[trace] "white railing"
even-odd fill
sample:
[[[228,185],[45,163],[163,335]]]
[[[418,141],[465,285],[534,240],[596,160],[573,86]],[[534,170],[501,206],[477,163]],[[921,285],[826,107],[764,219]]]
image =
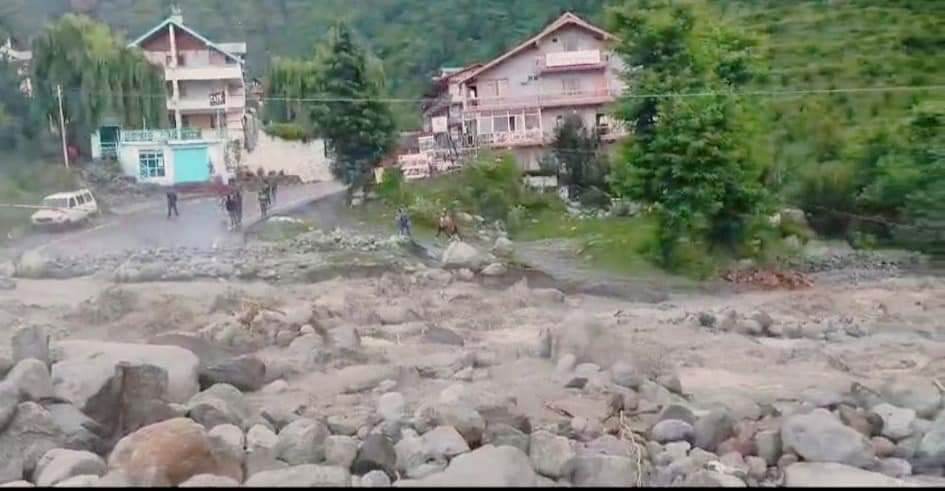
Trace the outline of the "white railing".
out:
[[[227,133],[225,129],[206,129],[189,127],[179,129],[173,129],[128,130],[126,130],[120,132],[122,142],[129,143],[159,143],[171,141],[207,140],[220,139],[226,139]]]
[[[169,67],[166,71],[166,79],[171,80],[222,80],[243,79],[242,68],[238,65],[216,65],[208,64],[206,65]]]
[[[543,66],[550,68],[569,66],[582,65],[599,64],[601,60],[600,50],[593,50],[567,51],[546,53],[543,60]]]
[[[548,92],[539,94],[529,94],[501,97],[488,97],[472,98],[468,100],[469,109],[480,110],[485,110],[505,108],[532,107],[541,107],[549,105],[582,104],[601,104],[611,102],[621,93],[617,88],[601,87],[592,89],[581,89],[565,91]]]

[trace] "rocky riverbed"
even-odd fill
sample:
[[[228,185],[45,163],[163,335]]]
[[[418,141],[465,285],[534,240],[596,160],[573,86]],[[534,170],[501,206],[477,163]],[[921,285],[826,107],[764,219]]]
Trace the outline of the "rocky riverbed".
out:
[[[635,301],[561,290],[518,280],[508,286],[482,285],[483,278],[506,276],[515,245],[500,239],[486,252],[458,242],[448,247],[441,263],[418,256],[401,241],[335,233],[309,232],[289,241],[233,249],[133,251],[111,257],[55,259],[25,257],[3,268],[7,288],[0,290],[0,378],[0,482],[13,486],[456,486],[599,486],[692,485],[708,486],[937,485],[945,484],[945,418],[943,407],[945,279],[895,271],[842,282],[838,268],[808,289],[717,294],[677,293]]]

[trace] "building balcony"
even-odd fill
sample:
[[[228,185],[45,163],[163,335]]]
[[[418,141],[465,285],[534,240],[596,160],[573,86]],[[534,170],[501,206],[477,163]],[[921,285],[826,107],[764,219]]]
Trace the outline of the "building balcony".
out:
[[[491,97],[471,98],[467,100],[467,110],[480,110],[515,109],[539,107],[546,108],[567,106],[598,105],[614,102],[620,94],[619,90],[607,87],[591,89],[562,91],[558,92],[501,97]]]
[[[227,133],[225,129],[206,129],[190,127],[177,129],[172,128],[168,129],[132,130],[121,130],[120,137],[122,143],[161,143],[181,141],[200,141],[226,139]]]
[[[242,94],[230,94],[224,101],[212,94],[208,94],[201,97],[191,96],[183,97],[176,101],[171,98],[167,99],[167,110],[179,110],[183,112],[197,112],[208,113],[223,110],[240,109],[245,107],[245,96]]]
[[[580,51],[572,51],[548,53],[537,58],[538,71],[541,73],[549,73],[575,71],[600,70],[607,68],[607,63],[602,59],[600,50],[582,50]]]
[[[167,67],[165,71],[165,77],[167,81],[174,80],[243,80],[243,72],[240,65],[211,65],[186,66]]]

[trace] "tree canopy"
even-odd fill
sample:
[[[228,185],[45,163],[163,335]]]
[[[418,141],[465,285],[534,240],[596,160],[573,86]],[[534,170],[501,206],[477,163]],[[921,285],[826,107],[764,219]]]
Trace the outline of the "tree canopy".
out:
[[[164,95],[165,91],[163,73],[135,50],[131,49],[104,24],[94,21],[87,17],[69,14],[48,25],[33,43],[33,83],[35,100],[41,113],[54,121],[58,120],[57,86],[61,85],[63,93],[63,106],[69,142],[87,149],[89,134],[102,123],[103,117],[115,117],[124,124],[138,126],[144,123],[152,127],[167,126]]]
[[[618,113],[636,132],[627,143],[610,177],[612,187],[618,194],[653,206],[660,223],[660,258],[665,265],[674,267],[682,244],[721,244],[736,249],[746,237],[753,222],[766,211],[769,200],[761,181],[765,163],[746,143],[754,136],[748,107],[733,89],[750,78],[745,67],[732,67],[732,58],[719,56],[719,52],[705,47],[718,44],[706,39],[725,39],[730,41],[738,35],[719,28],[705,29],[707,15],[699,9],[700,4],[654,0],[637,2],[613,11],[613,30],[621,40],[616,49],[634,69],[625,76],[630,89],[621,99]],[[639,93],[653,97],[635,97]]]

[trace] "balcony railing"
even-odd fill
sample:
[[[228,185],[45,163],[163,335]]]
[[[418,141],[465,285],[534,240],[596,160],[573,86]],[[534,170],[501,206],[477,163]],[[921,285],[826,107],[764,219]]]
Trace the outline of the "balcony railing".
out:
[[[121,141],[128,143],[160,143],[170,141],[183,141],[196,140],[219,139],[225,139],[227,132],[223,129],[205,129],[190,127],[186,127],[179,130],[175,129],[130,130],[121,130]]]
[[[602,69],[606,67],[606,63],[602,58],[599,50],[584,50],[580,51],[556,52],[546,54],[537,58],[538,71],[545,72],[571,71],[578,70],[591,70]]]
[[[580,90],[574,90],[535,94],[501,97],[490,97],[472,98],[468,100],[468,107],[472,109],[503,109],[533,107],[550,107],[572,105],[585,105],[602,104],[613,102],[620,92],[617,88],[601,87],[592,89]]]

